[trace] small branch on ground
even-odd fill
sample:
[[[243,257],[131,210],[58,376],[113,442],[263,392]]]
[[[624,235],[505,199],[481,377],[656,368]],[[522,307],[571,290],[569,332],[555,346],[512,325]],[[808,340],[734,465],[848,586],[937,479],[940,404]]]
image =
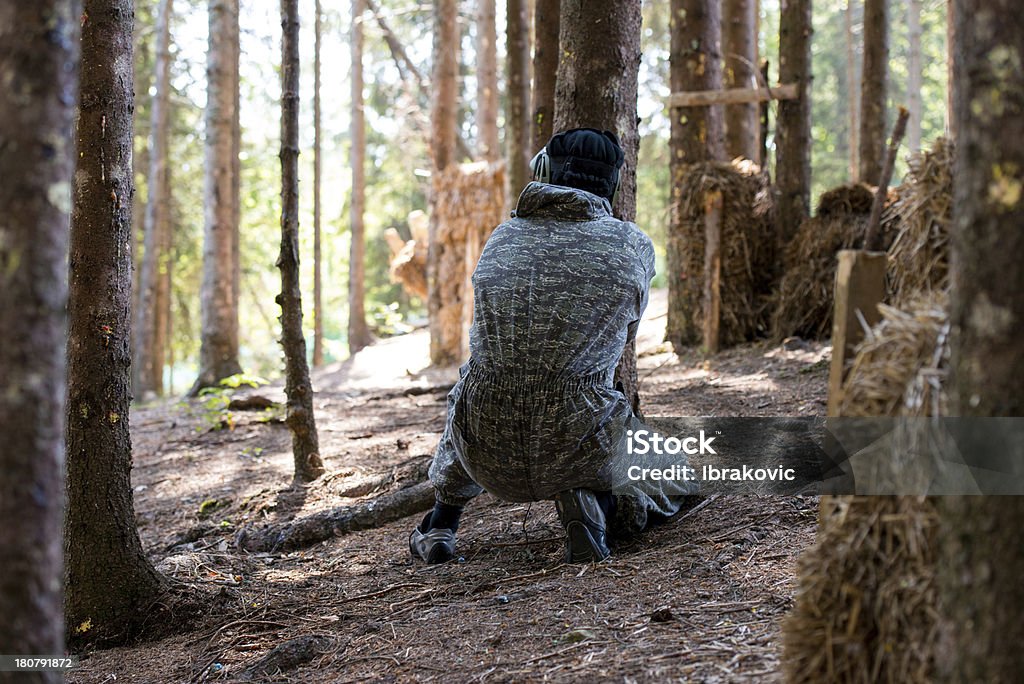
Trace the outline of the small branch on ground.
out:
[[[423,481],[358,505],[342,507],[313,514],[283,525],[256,530],[246,527],[239,531],[235,539],[236,546],[245,551],[282,552],[305,548],[334,537],[358,531],[374,528],[429,509],[434,505],[435,497],[433,485],[428,481]]]

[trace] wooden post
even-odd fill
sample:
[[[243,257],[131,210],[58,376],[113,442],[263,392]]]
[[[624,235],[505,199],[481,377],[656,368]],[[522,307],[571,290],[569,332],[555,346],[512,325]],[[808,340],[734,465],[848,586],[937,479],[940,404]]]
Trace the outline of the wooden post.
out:
[[[770,101],[765,101],[760,104],[759,120],[760,122],[760,137],[759,156],[758,163],[761,167],[763,171],[767,172],[769,160],[768,155],[768,141],[770,109]],[[768,83],[770,64],[768,60],[763,60],[761,67],[762,82]]]
[[[712,354],[719,350],[719,331],[721,302],[720,293],[721,267],[721,230],[723,201],[722,192],[716,190],[708,192],[705,198],[705,229],[706,235],[704,273],[704,311],[703,344],[707,353]]]
[[[884,298],[887,257],[886,252],[868,252],[860,250],[843,250],[839,252],[834,292],[835,297],[832,338],[832,354],[829,379],[827,416],[836,416],[841,399],[841,387],[845,372],[846,360],[851,356],[856,345],[864,339],[864,324],[871,326],[881,319],[877,306]]]
[[[724,90],[683,91],[671,93],[666,100],[669,107],[699,107],[704,106],[744,104],[766,102],[773,100],[792,100],[801,98],[799,84],[781,84],[773,87],[755,88],[739,88]]]

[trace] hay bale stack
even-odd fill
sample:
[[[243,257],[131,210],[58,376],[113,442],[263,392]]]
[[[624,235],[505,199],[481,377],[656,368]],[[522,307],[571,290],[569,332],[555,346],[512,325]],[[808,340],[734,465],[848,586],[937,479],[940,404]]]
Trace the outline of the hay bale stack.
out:
[[[687,344],[699,343],[702,337],[705,246],[705,198],[710,191],[721,191],[723,200],[721,235],[721,313],[719,332],[720,342],[725,347],[766,335],[768,306],[773,284],[775,255],[774,206],[767,177],[757,164],[739,159],[732,162],[710,162],[691,165],[682,177],[676,189],[677,199],[672,210],[680,212],[680,233],[670,235],[668,241],[669,256],[680,275],[680,307],[684,318],[673,323],[678,329],[670,331],[670,336]]]
[[[934,678],[934,645],[937,632],[935,576],[936,511],[930,498],[909,496],[873,497],[823,497],[818,541],[800,558],[798,600],[783,626],[786,675],[789,682],[833,681],[840,682],[928,682]],[[945,383],[949,357],[948,293],[934,291],[913,297],[905,310],[881,305],[882,319],[859,346],[844,386],[840,409],[841,416],[938,416],[946,412]],[[920,448],[917,422],[898,428],[884,458],[894,461]]]
[[[951,220],[954,146],[947,138],[939,138],[930,151],[915,152],[909,159],[909,173],[906,181],[900,188],[900,198],[891,208],[898,222],[898,230],[889,251],[888,290],[890,301],[897,306],[907,304],[917,293],[944,290],[948,285],[949,228]]]
[[[804,221],[791,242],[785,246],[783,257],[784,273],[773,302],[772,335],[777,341],[792,336],[823,340],[831,335],[833,306],[833,291],[838,251],[846,249],[858,249],[862,247],[867,229],[867,223],[876,188],[865,183],[842,185],[822,194],[816,215]],[[890,189],[881,221],[883,248],[888,248],[897,227],[897,218],[892,208],[899,199],[899,189]]]
[[[788,683],[818,682],[866,683],[875,682],[926,682],[932,680],[932,647],[938,631],[934,611],[936,592],[934,578],[936,515],[931,503],[923,497],[835,497],[829,511],[822,518],[816,544],[804,554],[799,562],[800,587],[794,608],[783,625],[784,669]]]
[[[470,279],[486,240],[505,216],[505,168],[503,163],[478,162],[451,166],[432,177],[435,215],[431,217],[432,245],[437,260],[428,267],[437,270],[428,273],[429,292],[428,303],[431,337],[431,359],[437,365],[451,365],[459,363],[468,357],[468,333],[473,311],[473,297]]]
[[[942,388],[948,351],[949,316],[947,293],[934,291],[911,298],[905,310],[883,304],[878,305],[882,319],[856,348],[854,359],[841,389],[840,416],[859,417],[905,415],[941,415],[945,413],[945,397]]]

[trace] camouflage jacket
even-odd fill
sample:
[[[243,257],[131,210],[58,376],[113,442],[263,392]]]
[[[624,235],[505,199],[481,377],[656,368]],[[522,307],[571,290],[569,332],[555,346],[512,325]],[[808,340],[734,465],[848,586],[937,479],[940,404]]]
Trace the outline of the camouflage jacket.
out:
[[[575,487],[612,490],[607,468],[616,442],[635,418],[626,398],[611,386],[614,369],[628,340],[634,336],[646,304],[655,261],[652,241],[633,224],[613,218],[608,201],[581,190],[533,182],[524,189],[513,216],[494,231],[483,250],[474,274],[474,320],[470,333],[471,357],[449,397],[448,420],[430,472],[439,500],[460,506],[481,491],[481,486],[502,499],[524,501],[548,499],[560,491]]]

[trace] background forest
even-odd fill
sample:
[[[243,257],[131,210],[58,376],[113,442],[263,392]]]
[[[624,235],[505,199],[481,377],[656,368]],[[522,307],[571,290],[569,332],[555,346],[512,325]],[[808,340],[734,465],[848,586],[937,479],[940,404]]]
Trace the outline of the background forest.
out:
[[[426,209],[431,164],[428,150],[429,99],[397,65],[371,9],[363,15],[365,40],[366,202],[366,314],[376,336],[385,336],[425,322],[425,305],[390,280],[384,231],[392,227],[408,240],[408,213]],[[240,362],[248,374],[272,376],[280,369],[277,310],[272,301],[279,285],[275,268],[280,211],[278,106],[280,99],[280,25],[276,4],[242,0],[240,61],[241,185]],[[171,78],[168,143],[171,230],[169,343],[165,351],[164,388],[169,393],[182,393],[193,384],[198,367],[203,236],[204,109],[206,101],[207,2],[177,0],[170,25]],[[349,210],[351,179],[349,3],[322,3],[322,263],[324,362],[347,357]],[[826,0],[815,4],[812,49],[812,197],[851,178],[851,98],[858,98],[863,8],[856,0]],[[907,143],[910,149],[926,147],[947,128],[946,1],[927,0],[892,4],[890,21],[889,112],[906,103],[914,113],[914,93],[921,118],[912,115]],[[659,274],[654,286],[664,285],[664,252],[669,206],[669,124],[667,110],[669,55],[668,2],[646,2],[644,6],[638,112],[640,117],[637,223],[653,237],[659,250]],[[314,1],[302,0],[300,45],[302,62],[300,104],[300,230],[303,292],[313,291],[313,107]],[[157,0],[138,0],[136,11],[136,222],[137,248],[141,253],[155,69]],[[432,6],[397,0],[381,0],[377,9],[421,74],[431,74]],[[460,118],[462,138],[474,149],[476,145],[475,3],[460,2]],[[502,148],[507,151],[504,3],[497,16],[499,100],[498,125]],[[778,55],[779,0],[761,2],[759,53]],[[311,354],[315,317],[310,296],[304,321]],[[904,153],[895,168],[897,181],[907,171]],[[910,16],[920,10],[919,38]],[[777,81],[777,64],[770,64],[772,82]]]

